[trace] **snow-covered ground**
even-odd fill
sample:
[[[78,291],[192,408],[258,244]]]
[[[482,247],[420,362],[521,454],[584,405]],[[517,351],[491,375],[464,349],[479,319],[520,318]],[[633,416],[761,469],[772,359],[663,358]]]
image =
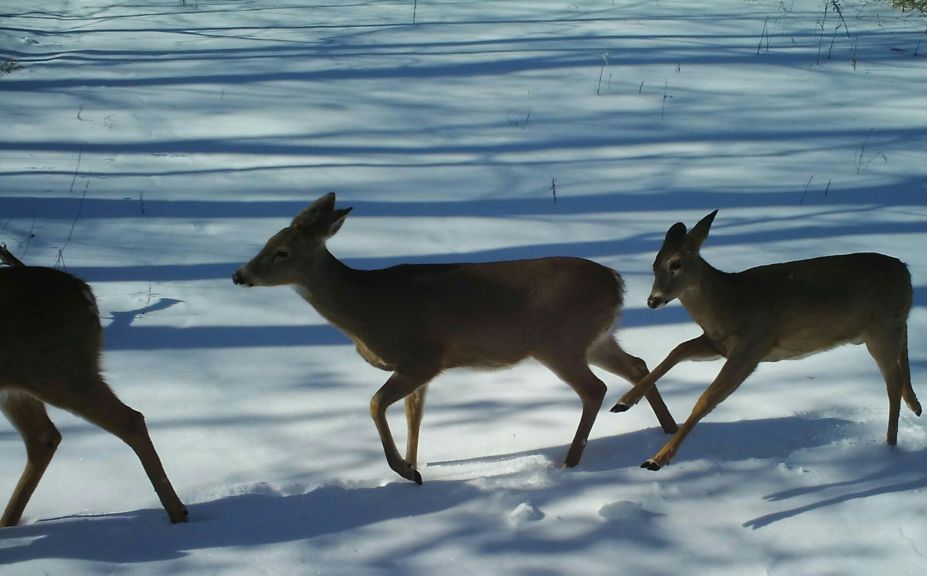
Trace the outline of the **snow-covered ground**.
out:
[[[143,411],[173,484],[190,509],[189,524],[170,525],[133,453],[115,438],[60,410],[51,411],[65,438],[19,527],[0,531],[0,572],[6,574],[762,574],[923,574],[927,563],[927,426],[903,408],[897,449],[884,445],[887,405],[884,384],[864,347],[845,347],[796,362],[762,365],[746,384],[699,425],[671,465],[656,473],[637,467],[667,440],[646,406],[618,415],[602,410],[579,468],[559,469],[581,411],[576,395],[536,362],[499,372],[450,371],[432,384],[421,440],[423,487],[404,481],[388,469],[368,410],[368,398],[385,379],[290,289],[238,289],[229,276],[304,205],[328,190],[355,211],[329,247],[353,266],[369,268],[404,262],[474,261],[559,254],[588,257],[622,271],[628,286],[621,342],[652,366],[697,328],[677,303],[657,313],[646,309],[652,259],[668,226],[721,208],[703,256],[724,270],[832,253],[880,250],[909,263],[917,295],[909,326],[914,390],[927,397],[927,105],[927,20],[891,9],[889,0],[801,0],[592,0],[580,2],[425,0],[420,2],[5,0],[0,11],[0,239],[27,263],[64,267],[92,282],[107,326],[104,362],[108,379],[126,403]],[[681,364],[661,382],[661,391],[680,422],[721,366],[711,362]],[[20,438],[4,420],[0,425],[0,499],[6,500],[26,460]],[[628,385],[606,373],[609,407]],[[391,411],[394,432],[403,441],[401,409]]]

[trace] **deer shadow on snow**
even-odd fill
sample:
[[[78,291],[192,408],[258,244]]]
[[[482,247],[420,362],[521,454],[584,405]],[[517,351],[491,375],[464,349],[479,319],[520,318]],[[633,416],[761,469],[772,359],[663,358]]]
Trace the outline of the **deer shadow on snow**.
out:
[[[927,487],[927,467],[924,463],[927,450],[923,449],[908,452],[904,452],[893,447],[880,446],[887,454],[879,459],[879,467],[873,471],[860,474],[852,471],[859,469],[856,463],[848,459],[843,467],[847,469],[844,475],[847,479],[785,490],[762,496],[768,502],[786,502],[790,507],[750,519],[741,524],[746,528],[758,529],[810,512],[856,500],[888,494],[912,491],[921,491]]]
[[[351,340],[329,325],[257,326],[202,326],[184,327],[156,325],[137,325],[136,320],[149,313],[162,311],[183,302],[173,298],[161,298],[141,308],[124,311],[111,311],[112,322],[104,329],[105,350],[207,349],[213,349],[256,346],[264,347],[349,345]]]
[[[438,512],[459,505],[478,491],[466,483],[436,483],[426,490],[399,483],[374,488],[320,487],[305,494],[288,496],[258,491],[188,506],[192,511],[187,524],[167,525],[159,508],[91,517],[75,516],[41,521],[0,532],[0,564],[10,564],[32,560],[53,558],[104,562],[117,564],[178,559],[193,550],[227,547],[244,547],[297,541],[346,532],[385,521],[402,518],[412,522],[415,517]]]

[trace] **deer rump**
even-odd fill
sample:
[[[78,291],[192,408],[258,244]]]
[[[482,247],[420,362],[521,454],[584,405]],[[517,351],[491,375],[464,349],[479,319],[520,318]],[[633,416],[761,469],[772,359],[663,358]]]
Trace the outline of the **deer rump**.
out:
[[[15,266],[0,269],[0,341],[0,382],[5,385],[20,387],[44,397],[43,388],[65,374],[78,373],[88,376],[97,375],[102,334],[96,302],[89,286],[77,277],[55,269],[42,267]]]

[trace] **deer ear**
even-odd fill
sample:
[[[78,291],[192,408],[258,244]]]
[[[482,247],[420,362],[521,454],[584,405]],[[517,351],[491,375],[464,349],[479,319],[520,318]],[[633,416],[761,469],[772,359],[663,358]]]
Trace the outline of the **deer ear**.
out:
[[[335,199],[335,194],[330,192],[322,196],[298,213],[293,219],[291,226],[295,228],[299,228],[303,227],[317,219],[320,215],[330,213],[334,211]]]
[[[309,209],[321,212],[329,212],[334,210],[336,196],[334,192],[330,192],[323,195],[313,202],[309,207]]]
[[[697,252],[707,238],[713,221],[718,211],[717,209],[707,215],[698,222],[687,235],[686,238],[687,243],[691,249]]]
[[[331,217],[329,225],[328,223],[327,231],[323,231],[323,235],[325,238],[329,238],[338,232],[342,226],[348,214],[352,211],[351,207],[345,209],[333,210]]]
[[[669,228],[666,234],[664,241],[664,245],[671,245],[679,243],[685,239],[687,231],[686,227],[682,222],[678,222]]]

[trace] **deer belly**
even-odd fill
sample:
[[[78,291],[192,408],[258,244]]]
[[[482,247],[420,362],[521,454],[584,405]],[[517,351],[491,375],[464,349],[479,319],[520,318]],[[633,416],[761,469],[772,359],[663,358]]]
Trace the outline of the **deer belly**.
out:
[[[819,352],[825,351],[840,345],[848,343],[858,344],[862,342],[858,335],[830,334],[809,331],[809,333],[797,333],[788,338],[782,339],[763,357],[763,362],[774,362],[782,360],[800,359]]]
[[[446,367],[466,367],[482,369],[497,369],[507,367],[522,361],[529,355],[526,347],[509,342],[501,343],[489,338],[479,342],[472,341],[468,342],[459,342],[452,346],[446,348],[444,355],[444,363]]]

